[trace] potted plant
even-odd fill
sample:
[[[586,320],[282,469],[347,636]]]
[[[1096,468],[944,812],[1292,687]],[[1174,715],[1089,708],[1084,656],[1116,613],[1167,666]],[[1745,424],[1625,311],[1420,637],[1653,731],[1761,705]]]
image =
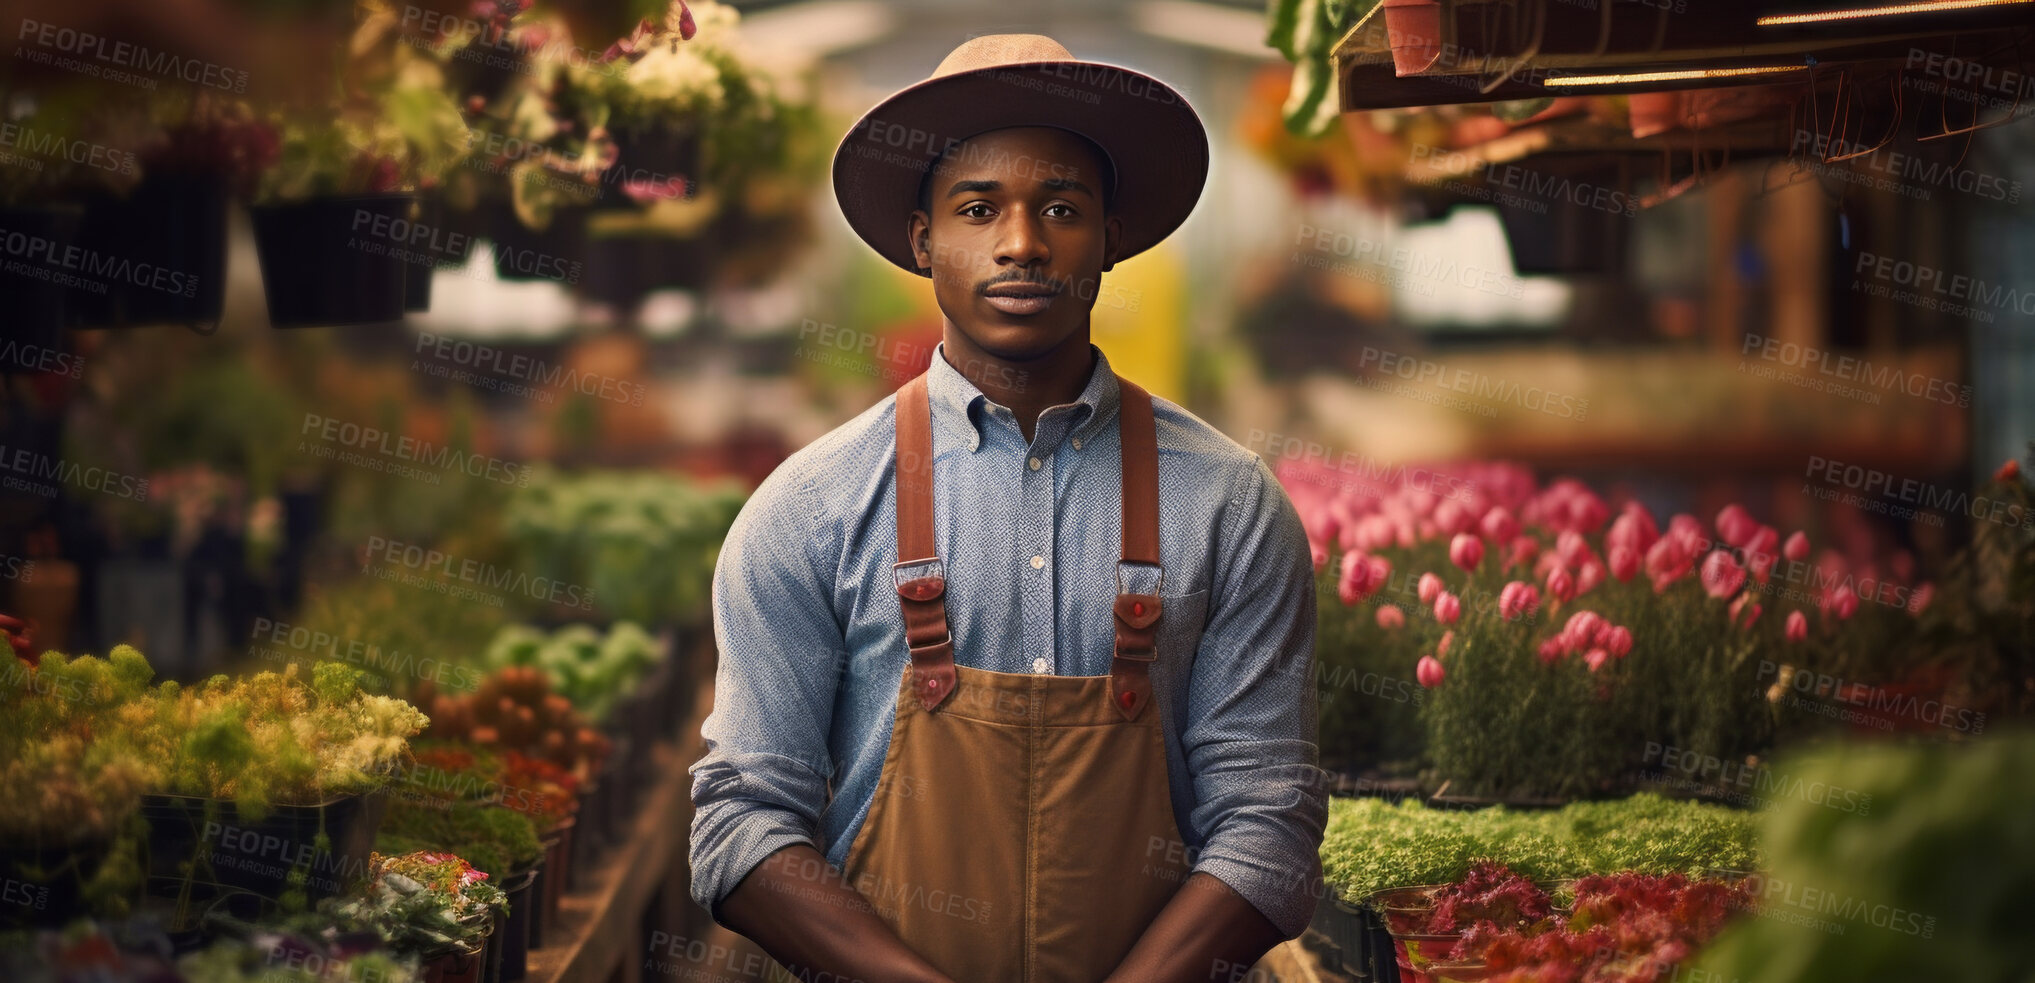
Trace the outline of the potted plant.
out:
[[[45,145],[72,146],[81,138],[76,121],[88,118],[82,109],[28,96],[12,96],[0,109],[0,121],[16,134],[9,148],[0,149],[0,227],[9,231],[11,241],[20,243],[0,255],[0,310],[7,311],[4,329],[0,329],[0,345],[14,352],[13,361],[0,365],[0,372],[36,372],[51,352],[61,352],[72,289],[66,284],[71,272],[50,258],[64,255],[75,244],[83,217],[82,207],[56,199],[53,194],[83,175],[82,167],[62,155],[32,155],[13,148]],[[133,168],[127,158],[102,155],[95,159],[114,168],[108,176],[128,180]]]
[[[393,953],[416,957],[427,964],[473,956],[491,939],[497,922],[508,914],[512,902],[489,875],[457,856],[442,852],[421,851],[398,855],[375,854],[370,865],[369,880],[363,891],[345,898],[331,899],[321,904],[321,913],[371,926]]]
[[[432,247],[435,230],[418,222],[413,210],[417,191],[430,188],[468,151],[469,132],[435,62],[402,43],[397,11],[375,3],[356,29],[337,73],[337,92],[333,104],[284,119],[278,164],[265,176],[253,218],[272,325],[282,327],[400,320],[406,300],[405,276],[412,270],[427,276],[446,250]]]
[[[499,959],[505,974],[519,975],[526,957],[536,875],[545,854],[533,820],[515,811],[453,797],[405,797],[392,802],[375,846],[384,853],[436,852],[453,854],[490,878],[507,897],[507,911],[491,958]]]

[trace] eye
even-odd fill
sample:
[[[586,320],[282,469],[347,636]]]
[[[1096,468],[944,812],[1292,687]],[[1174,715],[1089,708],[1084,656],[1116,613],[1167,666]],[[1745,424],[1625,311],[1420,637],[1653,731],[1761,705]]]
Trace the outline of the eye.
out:
[[[1046,213],[1052,217],[1071,218],[1078,214],[1072,205],[1064,202],[1055,202],[1047,206]],[[1061,211],[1058,215],[1052,214],[1056,209]]]
[[[959,214],[965,217],[974,218],[987,218],[992,216],[993,210],[989,204],[980,201],[970,203],[962,208]]]

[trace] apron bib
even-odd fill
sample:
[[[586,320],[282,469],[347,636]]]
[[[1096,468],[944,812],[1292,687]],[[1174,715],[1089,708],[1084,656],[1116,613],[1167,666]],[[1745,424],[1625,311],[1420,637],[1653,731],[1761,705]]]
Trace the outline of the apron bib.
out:
[[[1125,564],[1159,568],[1156,443],[1150,395],[1120,377],[1123,521],[1111,675],[1083,676],[996,672],[955,665],[944,604],[944,568],[935,551],[930,404],[924,375],[900,388],[897,404],[897,581],[911,659],[902,672],[891,739],[872,805],[844,865],[846,878],[905,943],[958,983],[1095,983],[1114,970],[1184,880],[1191,866],[1171,806],[1159,711],[1152,704],[1150,676],[1161,609],[1160,595],[1124,592]]]

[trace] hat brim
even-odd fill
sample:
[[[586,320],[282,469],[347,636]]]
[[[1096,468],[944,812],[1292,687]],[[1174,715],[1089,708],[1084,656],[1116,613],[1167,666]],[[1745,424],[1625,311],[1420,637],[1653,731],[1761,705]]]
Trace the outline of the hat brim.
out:
[[[1120,261],[1152,247],[1176,229],[1191,213],[1205,184],[1210,156],[1208,137],[1200,120],[1178,91],[1142,73],[1098,62],[1045,61],[990,67],[929,79],[897,92],[864,115],[842,140],[832,162],[832,178],[837,201],[854,231],[884,258],[910,272],[931,276],[917,265],[909,244],[908,217],[917,208],[920,179],[947,148],[986,131],[1021,126],[1051,126],[1073,131],[1092,141],[1108,155],[1117,176],[1111,210],[1123,220]]]

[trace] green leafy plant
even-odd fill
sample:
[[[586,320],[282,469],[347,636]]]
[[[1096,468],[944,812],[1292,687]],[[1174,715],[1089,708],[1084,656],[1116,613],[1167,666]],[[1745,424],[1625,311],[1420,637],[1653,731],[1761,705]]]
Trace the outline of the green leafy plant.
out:
[[[1744,870],[1758,866],[1756,815],[1722,806],[1666,799],[1648,792],[1622,800],[1574,803],[1552,811],[1517,811],[1499,807],[1476,810],[1432,809],[1410,800],[1395,805],[1380,799],[1333,798],[1321,853],[1325,880],[1349,903],[1359,903],[1372,893],[1390,888],[1459,882],[1478,861],[1496,861],[1533,880],[1549,880],[1619,872],[1699,874],[1708,869]]]
[[[503,628],[488,645],[483,662],[490,669],[518,666],[534,667],[545,673],[556,690],[595,723],[606,719],[616,700],[630,690],[665,654],[656,639],[634,622],[621,621],[603,634],[599,629],[583,624],[568,625],[550,634],[530,625],[514,625]]]
[[[329,915],[358,921],[373,928],[393,952],[429,959],[451,952],[471,953],[492,930],[496,917],[508,914],[508,899],[487,875],[460,857],[438,852],[418,852],[396,855],[375,854],[370,865],[370,883],[360,895],[325,901],[321,906]]]

